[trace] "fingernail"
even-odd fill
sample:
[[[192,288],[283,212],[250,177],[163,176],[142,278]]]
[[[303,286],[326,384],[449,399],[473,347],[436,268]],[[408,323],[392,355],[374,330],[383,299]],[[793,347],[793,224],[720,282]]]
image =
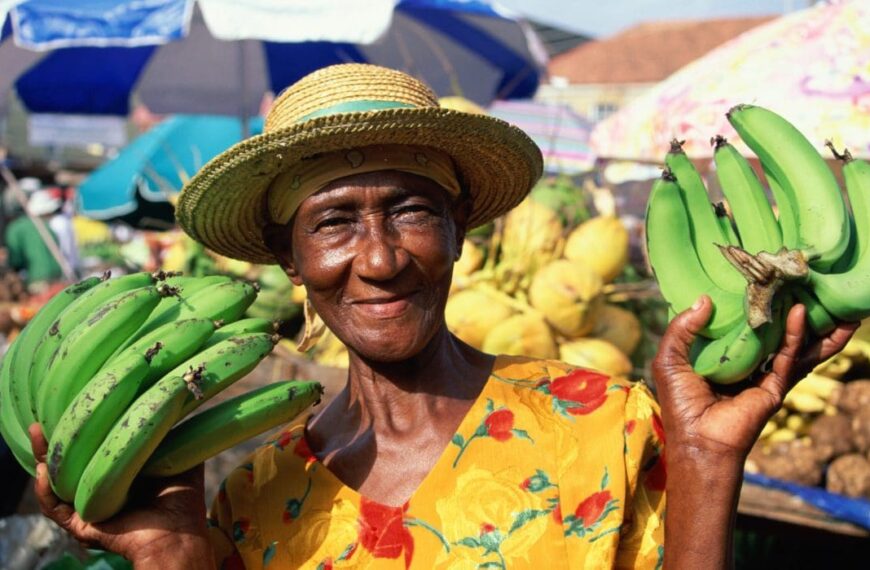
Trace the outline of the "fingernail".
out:
[[[693,305],[692,304],[691,310],[695,311],[701,308],[701,307],[703,303],[703,298],[699,297]]]

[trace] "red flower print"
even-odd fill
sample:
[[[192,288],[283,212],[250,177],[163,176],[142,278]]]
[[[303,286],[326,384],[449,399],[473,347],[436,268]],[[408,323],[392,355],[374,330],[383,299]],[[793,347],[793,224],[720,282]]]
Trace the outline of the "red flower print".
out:
[[[665,435],[662,421],[660,417],[657,413],[653,413],[652,420],[652,424],[654,432],[656,436],[661,443],[665,443]]]
[[[630,435],[634,430],[636,426],[636,420],[633,419],[626,422],[625,430],[626,434]]]
[[[495,532],[496,528],[493,524],[489,523],[483,523],[481,526],[480,530],[480,534],[481,536],[488,533]]]
[[[655,459],[653,464],[646,473],[645,482],[646,487],[652,490],[659,491],[664,491],[666,486],[667,476],[666,461],[664,451]]]
[[[584,415],[590,413],[602,405],[608,396],[606,392],[608,376],[586,370],[578,369],[565,376],[554,379],[549,385],[549,393],[563,402],[567,412],[573,415]]]
[[[561,509],[561,505],[557,504],[552,512],[552,514],[553,518],[556,523],[561,525],[563,523],[563,519]]]
[[[414,550],[413,537],[404,524],[404,514],[408,507],[407,503],[401,507],[390,507],[367,499],[363,497],[360,502],[359,539],[362,546],[376,558],[384,558],[395,559],[404,553],[405,564],[406,568],[410,566]]]
[[[316,461],[316,458],[312,452],[305,437],[301,436],[297,442],[293,450],[294,454],[304,459],[306,467],[310,465]]]
[[[486,418],[484,422],[488,435],[497,441],[503,442],[509,440],[513,435],[512,431],[514,422],[514,414],[508,409],[503,408],[492,412]]]
[[[598,521],[612,497],[610,491],[605,490],[594,493],[582,501],[578,506],[574,514],[577,519],[582,519],[584,526],[589,527]]]
[[[293,438],[293,434],[289,431],[283,431],[274,442],[274,445],[279,449],[283,451],[289,444]]]

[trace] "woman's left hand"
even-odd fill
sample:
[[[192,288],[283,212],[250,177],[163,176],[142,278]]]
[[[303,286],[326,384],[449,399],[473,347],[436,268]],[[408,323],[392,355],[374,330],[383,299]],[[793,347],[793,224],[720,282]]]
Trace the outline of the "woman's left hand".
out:
[[[780,407],[786,394],[795,383],[818,364],[840,351],[848,342],[859,323],[844,323],[807,347],[802,348],[806,327],[804,306],[796,305],[789,312],[782,346],[774,356],[768,371],[747,386],[731,387],[712,384],[694,372],[689,359],[689,349],[697,333],[707,323],[712,310],[712,301],[704,295],[693,307],[678,315],[669,325],[652,366],[668,448],[669,459],[688,455],[698,458],[713,457],[742,463],[766,423]]]

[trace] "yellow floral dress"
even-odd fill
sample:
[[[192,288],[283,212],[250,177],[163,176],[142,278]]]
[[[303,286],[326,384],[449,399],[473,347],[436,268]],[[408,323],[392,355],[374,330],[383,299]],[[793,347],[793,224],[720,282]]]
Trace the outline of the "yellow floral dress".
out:
[[[289,426],[252,454],[248,462],[235,469],[221,487],[208,520],[220,568],[391,569],[660,568],[663,556],[665,467],[662,429],[657,405],[645,386],[556,362],[502,356],[497,358],[492,374],[440,458],[407,503],[398,507],[380,504],[347,487],[311,454],[303,434],[305,418]]]

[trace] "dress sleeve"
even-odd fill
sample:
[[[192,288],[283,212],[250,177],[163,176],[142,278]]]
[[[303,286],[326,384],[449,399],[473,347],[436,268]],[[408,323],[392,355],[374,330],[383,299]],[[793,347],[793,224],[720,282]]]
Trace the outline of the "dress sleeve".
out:
[[[653,396],[641,381],[631,386],[626,399],[625,415],[624,446],[627,491],[625,516],[617,553],[615,568],[632,568],[657,569],[662,567],[664,551],[664,527],[666,469],[663,432],[659,407]]]

